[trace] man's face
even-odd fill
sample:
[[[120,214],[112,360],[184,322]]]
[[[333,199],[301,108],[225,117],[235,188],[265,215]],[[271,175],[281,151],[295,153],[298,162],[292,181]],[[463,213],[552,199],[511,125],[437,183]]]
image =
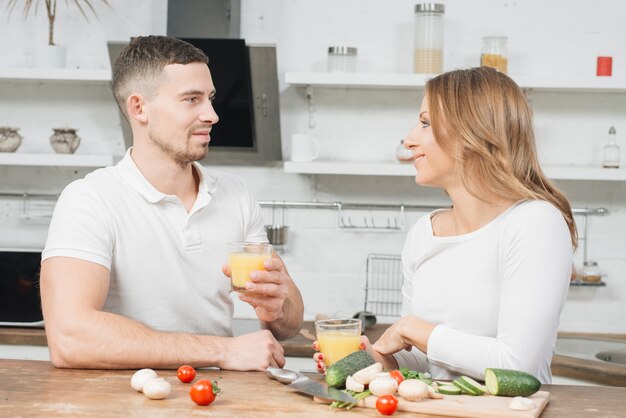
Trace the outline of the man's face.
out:
[[[188,64],[173,64],[165,66],[163,70],[163,79],[154,94],[147,102],[145,107],[148,120],[148,135],[151,142],[167,154],[179,165],[185,165],[206,157],[210,140],[210,133],[212,126],[220,120],[214,110],[212,103],[215,93],[215,89],[210,72],[206,64],[202,63],[192,63]]]

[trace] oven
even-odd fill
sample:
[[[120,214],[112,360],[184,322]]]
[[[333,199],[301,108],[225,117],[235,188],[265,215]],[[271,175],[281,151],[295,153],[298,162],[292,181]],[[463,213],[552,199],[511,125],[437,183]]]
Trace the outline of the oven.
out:
[[[29,249],[0,249],[0,326],[43,327],[43,318],[41,307],[39,281],[41,258],[41,250]]]

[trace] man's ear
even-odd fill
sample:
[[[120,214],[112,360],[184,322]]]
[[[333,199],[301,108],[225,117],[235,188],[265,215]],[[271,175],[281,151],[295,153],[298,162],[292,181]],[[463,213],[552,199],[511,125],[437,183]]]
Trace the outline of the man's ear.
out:
[[[131,94],[126,101],[126,106],[128,114],[130,119],[133,119],[141,123],[146,123],[148,118],[144,108],[146,104],[144,97],[140,94]]]

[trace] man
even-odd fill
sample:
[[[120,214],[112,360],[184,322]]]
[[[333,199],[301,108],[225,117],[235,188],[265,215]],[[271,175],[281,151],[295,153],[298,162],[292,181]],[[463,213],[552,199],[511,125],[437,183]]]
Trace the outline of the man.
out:
[[[135,38],[116,60],[113,71],[113,93],[132,129],[133,145],[118,165],[98,170],[69,185],[59,197],[42,257],[41,284],[42,305],[52,364],[58,367],[83,368],[175,368],[181,365],[212,366],[233,370],[259,370],[284,364],[284,352],[277,340],[292,337],[301,327],[303,312],[302,298],[279,256],[275,252],[265,266],[267,271],[253,272],[253,281],[239,298],[253,306],[264,330],[232,338],[233,303],[230,297],[229,267],[221,265],[226,261],[228,241],[267,241],[258,205],[238,178],[202,168],[196,161],[207,156],[211,128],[219,120],[211,103],[216,94],[205,53],[185,42],[160,35]]]

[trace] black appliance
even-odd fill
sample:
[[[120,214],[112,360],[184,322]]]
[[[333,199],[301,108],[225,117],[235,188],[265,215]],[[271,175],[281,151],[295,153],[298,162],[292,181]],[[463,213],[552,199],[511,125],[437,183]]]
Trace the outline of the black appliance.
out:
[[[39,284],[39,278],[41,258],[41,250],[27,250],[9,249],[0,251],[0,326],[22,326],[43,327],[43,318],[41,307]]]

